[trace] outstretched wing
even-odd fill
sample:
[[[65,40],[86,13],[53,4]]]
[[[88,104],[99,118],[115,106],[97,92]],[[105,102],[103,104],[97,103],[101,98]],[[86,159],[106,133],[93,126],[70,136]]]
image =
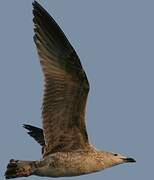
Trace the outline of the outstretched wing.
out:
[[[51,16],[34,0],[33,7],[33,11],[34,17],[33,21],[35,26],[34,30],[35,32],[34,39],[40,59],[41,64],[45,78],[45,90],[44,97],[42,114],[43,118],[43,128],[46,146],[45,151],[45,155],[56,152],[61,151],[73,151],[77,150],[84,149],[89,145],[88,141],[88,137],[85,124],[85,114],[86,102],[89,89],[89,84],[85,73],[83,69],[78,56],[73,48],[60,28]]]

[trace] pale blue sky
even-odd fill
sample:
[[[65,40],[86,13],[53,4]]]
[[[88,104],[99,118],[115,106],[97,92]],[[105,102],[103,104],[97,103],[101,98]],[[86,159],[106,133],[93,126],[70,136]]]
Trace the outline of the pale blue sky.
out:
[[[81,60],[87,74],[91,85],[91,90],[89,95],[87,115],[88,122],[87,127],[91,141],[97,148],[121,153],[133,157],[137,160],[137,164],[132,164],[120,165],[110,169],[97,173],[89,175],[63,179],[78,180],[92,180],[96,179],[113,180],[117,179],[136,180],[152,179],[153,175],[153,161],[154,145],[153,141],[154,133],[154,32],[154,1],[150,0],[145,1],[141,0],[90,0],[76,0],[78,1],[66,0],[61,1],[53,0],[40,0],[39,2],[50,12],[61,27],[76,50]],[[31,0],[26,1],[16,0],[12,1],[8,0],[1,0],[0,5],[0,110],[1,125],[0,127],[1,157],[0,179],[4,179],[3,175],[7,164],[10,158],[21,159],[40,159],[40,147],[26,133],[21,124],[26,123],[41,126],[41,107],[43,91],[43,79],[38,59],[32,37],[33,36],[32,9]],[[34,176],[27,178],[27,180],[44,179]],[[21,180],[25,180],[26,178],[21,178]],[[51,178],[44,178],[46,180]]]

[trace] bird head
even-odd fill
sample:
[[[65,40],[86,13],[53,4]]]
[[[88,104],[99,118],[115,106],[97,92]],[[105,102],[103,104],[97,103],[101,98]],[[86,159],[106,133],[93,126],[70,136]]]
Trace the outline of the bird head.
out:
[[[135,159],[128,157],[126,157],[120,154],[111,152],[104,152],[103,150],[102,155],[102,160],[103,162],[106,167],[107,169],[107,167],[111,167],[119,164],[128,163],[134,163],[136,162]]]

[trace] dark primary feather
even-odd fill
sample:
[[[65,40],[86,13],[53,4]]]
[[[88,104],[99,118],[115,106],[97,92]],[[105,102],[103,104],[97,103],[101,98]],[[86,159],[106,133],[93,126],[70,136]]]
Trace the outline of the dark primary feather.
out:
[[[89,145],[85,122],[85,111],[87,98],[89,90],[89,84],[85,73],[83,69],[78,56],[66,37],[60,28],[51,16],[34,0],[33,6],[34,22],[35,27],[34,30],[35,32],[34,39],[40,59],[40,61],[45,78],[45,88],[42,113],[43,119],[43,128],[45,139],[46,148],[45,149],[45,155],[59,151],[71,151],[75,150],[84,149]]]
[[[37,141],[41,146],[45,146],[44,135],[43,134],[43,130],[37,127],[35,127],[31,125],[24,124],[23,127],[29,131],[27,133]]]
[[[44,154],[45,144],[44,136],[43,131],[43,130],[37,127],[35,127],[31,125],[24,124],[23,127],[29,131],[27,133],[33,138],[41,145],[42,149],[42,154]]]

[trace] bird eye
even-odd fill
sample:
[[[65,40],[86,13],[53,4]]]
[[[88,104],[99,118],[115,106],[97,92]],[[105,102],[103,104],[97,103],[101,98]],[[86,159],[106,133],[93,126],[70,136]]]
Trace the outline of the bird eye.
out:
[[[118,156],[118,154],[114,154],[114,156]]]

